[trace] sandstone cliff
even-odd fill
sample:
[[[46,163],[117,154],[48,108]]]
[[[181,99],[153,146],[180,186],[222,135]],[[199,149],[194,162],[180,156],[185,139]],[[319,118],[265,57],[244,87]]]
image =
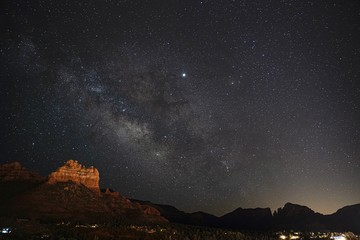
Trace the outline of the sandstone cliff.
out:
[[[52,184],[62,182],[66,182],[71,181],[78,184],[81,184],[90,189],[100,194],[99,181],[99,172],[96,168],[92,167],[87,168],[79,163],[75,160],[68,160],[64,166],[60,167],[54,172],[51,173],[48,178],[48,183]]]

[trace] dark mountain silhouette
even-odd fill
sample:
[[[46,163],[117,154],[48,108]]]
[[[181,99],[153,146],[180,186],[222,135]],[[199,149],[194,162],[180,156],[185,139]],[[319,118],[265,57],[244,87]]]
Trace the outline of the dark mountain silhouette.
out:
[[[202,212],[188,213],[182,211],[174,207],[169,205],[157,204],[152,203],[148,201],[137,200],[135,199],[131,199],[131,201],[150,206],[158,210],[163,217],[167,219],[171,222],[186,224],[196,225],[203,226],[218,226],[218,219],[216,216],[206,213]]]
[[[190,213],[192,223],[190,224],[194,225],[209,226],[213,227],[220,226],[219,220],[218,217],[214,216],[215,215],[209,214],[201,211],[197,211],[199,212]]]
[[[257,231],[280,230],[320,231],[324,230],[360,233],[360,204],[343,207],[333,214],[325,215],[315,212],[308,207],[290,203],[286,203],[284,207],[279,209],[272,214],[270,208],[263,208],[247,209],[239,208],[220,217],[202,212],[187,213],[169,205],[157,204],[147,201],[128,199],[111,189],[99,190],[99,173],[95,167],[86,168],[74,160],[68,160],[66,164],[52,173],[46,178],[27,170],[18,162],[0,165],[0,216],[5,217],[25,218],[52,221],[64,220],[92,222],[114,220],[125,220],[147,222],[169,222],[203,226]]]
[[[219,218],[220,224],[224,227],[228,227],[238,229],[261,230],[267,230],[271,228],[272,222],[272,214],[270,208],[265,208],[245,209],[239,208]]]
[[[169,205],[157,204],[151,202],[132,199],[132,201],[148,205],[158,210],[160,214],[171,222],[186,224],[234,229],[258,231],[279,230],[323,231],[350,231],[356,233],[360,233],[360,204],[345,207],[330,215],[325,215],[315,212],[308,207],[290,203],[286,203],[284,207],[279,209],[272,214],[270,208],[263,208],[247,209],[239,208],[229,213],[219,217],[209,214],[203,212],[187,213]]]
[[[323,229],[327,229],[324,219],[324,215],[320,214],[321,213],[316,213],[308,207],[290,203],[286,203],[284,207],[279,209],[274,212],[273,219],[274,225],[279,229],[295,229],[305,231],[314,231]]]
[[[354,205],[346,206],[338,210],[334,213],[330,215],[326,216],[326,221],[329,228],[339,231],[351,231],[355,232],[360,233],[360,204],[356,204]]]

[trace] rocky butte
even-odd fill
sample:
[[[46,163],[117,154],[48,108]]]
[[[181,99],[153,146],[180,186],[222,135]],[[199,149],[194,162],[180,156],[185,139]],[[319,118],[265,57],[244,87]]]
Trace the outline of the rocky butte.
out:
[[[92,167],[87,168],[74,160],[68,160],[65,164],[49,175],[47,180],[39,175],[30,172],[23,167],[17,162],[0,165],[0,216],[10,218],[37,219],[44,221],[70,221],[89,222],[122,220],[140,222],[169,222],[161,216],[159,211],[149,206],[132,201],[109,189],[100,192],[99,183],[99,172],[96,168]]]
[[[99,194],[100,193],[99,182],[99,172],[96,168],[92,166],[87,168],[79,163],[75,160],[68,160],[65,165],[60,167],[55,171],[51,173],[48,177],[48,183],[51,184],[62,182],[66,182],[71,181],[75,183],[83,185],[88,188]]]

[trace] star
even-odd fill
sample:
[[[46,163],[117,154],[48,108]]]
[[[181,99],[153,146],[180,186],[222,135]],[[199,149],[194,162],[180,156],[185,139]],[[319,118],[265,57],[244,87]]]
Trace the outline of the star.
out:
[[[222,214],[234,207],[252,207],[267,206],[275,209],[288,201],[302,200],[315,210],[324,213],[330,213],[347,204],[359,202],[360,153],[359,149],[360,135],[359,83],[360,69],[358,65],[360,42],[358,4],[353,1],[340,1],[335,6],[324,1],[292,1],[296,6],[290,8],[286,0],[266,5],[261,0],[247,1],[179,1],[175,4],[154,4],[149,1],[107,1],[100,6],[92,1],[80,0],[63,5],[30,1],[26,4],[5,3],[4,21],[6,32],[0,51],[0,60],[2,64],[1,99],[0,125],[2,154],[0,162],[16,159],[23,161],[35,159],[32,168],[48,174],[54,166],[74,157],[102,169],[103,186],[113,186],[116,191],[134,193],[141,199],[172,204],[185,211],[206,210],[211,213]],[[329,195],[321,192],[328,187],[341,196],[329,202]],[[187,186],[193,186],[186,195],[181,191]],[[152,186],[140,185],[141,180],[151,182]],[[295,191],[301,198],[289,199]],[[214,196],[224,196],[229,202]],[[213,207],[204,207],[204,202]]]

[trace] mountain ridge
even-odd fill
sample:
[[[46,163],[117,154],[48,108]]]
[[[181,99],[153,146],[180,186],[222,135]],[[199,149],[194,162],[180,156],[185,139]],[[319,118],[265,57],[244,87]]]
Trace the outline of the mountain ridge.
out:
[[[323,214],[315,212],[309,207],[288,202],[282,207],[272,213],[270,208],[238,208],[219,217],[208,213],[199,211],[191,213],[184,212],[171,205],[153,203],[149,201],[125,198],[119,193],[108,188],[100,190],[99,183],[100,176],[98,170],[93,167],[87,168],[74,160],[68,160],[64,165],[53,172],[46,178],[29,171],[18,162],[0,165],[0,213],[6,215],[26,218],[67,219],[74,219],[86,221],[123,218],[148,222],[170,222],[211,227],[217,227],[235,229],[261,231],[291,229],[309,231],[328,230],[360,232],[360,204],[344,206],[332,214]]]
[[[149,205],[157,209],[161,215],[168,219],[169,221],[178,223],[212,227],[218,227],[234,229],[258,231],[279,230],[324,231],[334,230],[339,231],[348,231],[356,233],[360,233],[360,204],[348,205],[341,208],[332,214],[322,214],[314,211],[309,207],[288,202],[282,207],[272,213],[270,208],[238,208],[230,212],[218,217],[214,215],[201,211],[189,213],[180,210],[170,205],[158,204],[146,201],[131,199],[133,201]],[[197,221],[193,214],[197,214],[201,221]],[[206,218],[207,221],[201,220]],[[211,220],[208,219],[209,215]]]

